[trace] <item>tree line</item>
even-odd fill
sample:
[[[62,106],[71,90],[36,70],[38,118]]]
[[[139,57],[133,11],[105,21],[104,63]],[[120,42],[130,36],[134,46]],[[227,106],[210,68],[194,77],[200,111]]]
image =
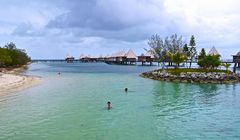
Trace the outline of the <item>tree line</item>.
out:
[[[189,68],[191,68],[192,64],[193,61],[197,61],[197,63],[201,68],[208,69],[214,69],[220,66],[221,65],[227,68],[229,67],[229,65],[221,64],[220,57],[222,56],[218,55],[206,54],[204,47],[199,54],[197,53],[195,37],[192,35],[188,44],[183,41],[182,36],[177,36],[179,35],[175,34],[169,37],[168,36],[163,39],[157,33],[156,35],[152,35],[148,42],[150,49],[149,51],[153,54],[158,61],[163,63],[163,67],[164,67],[166,62],[170,63],[168,65],[172,66],[172,63],[176,63],[176,68],[178,68],[180,64],[187,61],[191,63],[190,64]]]
[[[25,50],[19,49],[16,47],[15,43],[11,42],[7,44],[2,47],[0,47],[0,66],[1,68],[8,67],[18,67],[26,64],[31,61],[31,58],[26,54]]]

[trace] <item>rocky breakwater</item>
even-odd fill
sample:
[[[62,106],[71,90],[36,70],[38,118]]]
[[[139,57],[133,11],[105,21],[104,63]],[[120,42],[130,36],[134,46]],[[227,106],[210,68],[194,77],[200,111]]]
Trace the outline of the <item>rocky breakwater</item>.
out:
[[[235,83],[240,82],[240,75],[238,74],[233,73],[215,72],[182,72],[179,74],[174,74],[170,73],[165,70],[158,71],[158,70],[156,71],[146,72],[141,74],[140,76],[156,80],[165,81],[179,82],[188,83],[215,83],[222,84],[231,83]]]

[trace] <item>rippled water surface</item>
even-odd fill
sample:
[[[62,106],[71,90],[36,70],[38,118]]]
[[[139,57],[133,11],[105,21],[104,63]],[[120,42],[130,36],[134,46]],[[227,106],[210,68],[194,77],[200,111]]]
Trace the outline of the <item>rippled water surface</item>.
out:
[[[43,77],[43,82],[39,85],[23,91],[6,95],[0,96],[0,139],[27,140],[40,140],[44,139],[57,140],[65,139],[70,140],[78,139],[85,140],[156,140],[197,139],[225,139],[240,139],[240,84],[221,85],[209,84],[189,84],[162,82],[142,78],[138,76],[141,72],[152,70],[157,67],[125,66],[119,66],[96,63],[93,64],[81,63],[68,64],[64,63],[35,63],[30,66],[26,73],[32,75],[37,75]],[[106,110],[106,105],[107,101],[111,101],[113,106],[111,110]],[[129,89],[128,93],[123,92],[125,87]],[[60,76],[56,73],[61,72]]]

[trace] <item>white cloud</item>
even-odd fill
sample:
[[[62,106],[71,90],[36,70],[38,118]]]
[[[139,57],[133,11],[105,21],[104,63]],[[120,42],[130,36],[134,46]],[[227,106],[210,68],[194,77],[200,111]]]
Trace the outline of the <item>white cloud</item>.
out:
[[[187,26],[185,26],[186,34],[191,34],[191,33],[196,35],[199,41],[200,47],[204,47],[209,48],[214,45],[218,48],[223,55],[223,57],[227,58],[231,57],[230,54],[232,54],[239,50],[239,41],[238,36],[240,36],[240,11],[239,9],[240,1],[236,0],[173,0],[175,1],[170,0],[166,0],[165,5],[168,13],[181,16],[185,19]]]

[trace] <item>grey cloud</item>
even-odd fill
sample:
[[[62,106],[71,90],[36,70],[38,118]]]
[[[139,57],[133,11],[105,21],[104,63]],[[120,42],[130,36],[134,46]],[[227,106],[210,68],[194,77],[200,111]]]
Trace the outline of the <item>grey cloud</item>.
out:
[[[38,29],[34,28],[32,24],[30,23],[22,23],[16,27],[12,32],[11,35],[16,36],[21,36],[36,37],[40,37],[45,35],[46,34],[46,30]]]
[[[163,33],[170,32],[170,34],[178,32],[178,23],[175,23],[170,19],[165,11],[163,1],[159,1],[135,0],[130,1],[128,0],[101,0],[79,1],[74,0],[69,3],[64,4],[61,6],[65,7],[66,12],[63,14],[50,21],[47,27],[51,29],[56,28],[63,30],[71,30],[71,32],[77,36],[99,36],[107,38],[125,40],[129,41],[133,41],[142,40],[148,38],[152,34],[159,33]],[[62,2],[65,3],[65,1]]]
[[[120,2],[117,0],[118,1],[100,0],[92,0],[88,1],[72,1],[72,3],[68,4],[66,8],[69,10],[65,13],[59,16],[54,20],[49,23],[50,28],[51,27],[55,27],[66,28],[79,27],[83,28],[84,27],[95,29],[104,30],[117,30],[122,29],[133,26],[141,23],[136,23],[140,17],[136,15],[130,19],[126,18],[130,15],[136,13],[132,13],[130,12],[134,11],[134,7],[127,7],[125,6],[132,3],[128,2],[124,2],[124,0]],[[136,11],[141,13],[144,11]],[[128,8],[133,8],[130,10],[126,8]],[[126,11],[130,11],[128,12],[126,14]]]

